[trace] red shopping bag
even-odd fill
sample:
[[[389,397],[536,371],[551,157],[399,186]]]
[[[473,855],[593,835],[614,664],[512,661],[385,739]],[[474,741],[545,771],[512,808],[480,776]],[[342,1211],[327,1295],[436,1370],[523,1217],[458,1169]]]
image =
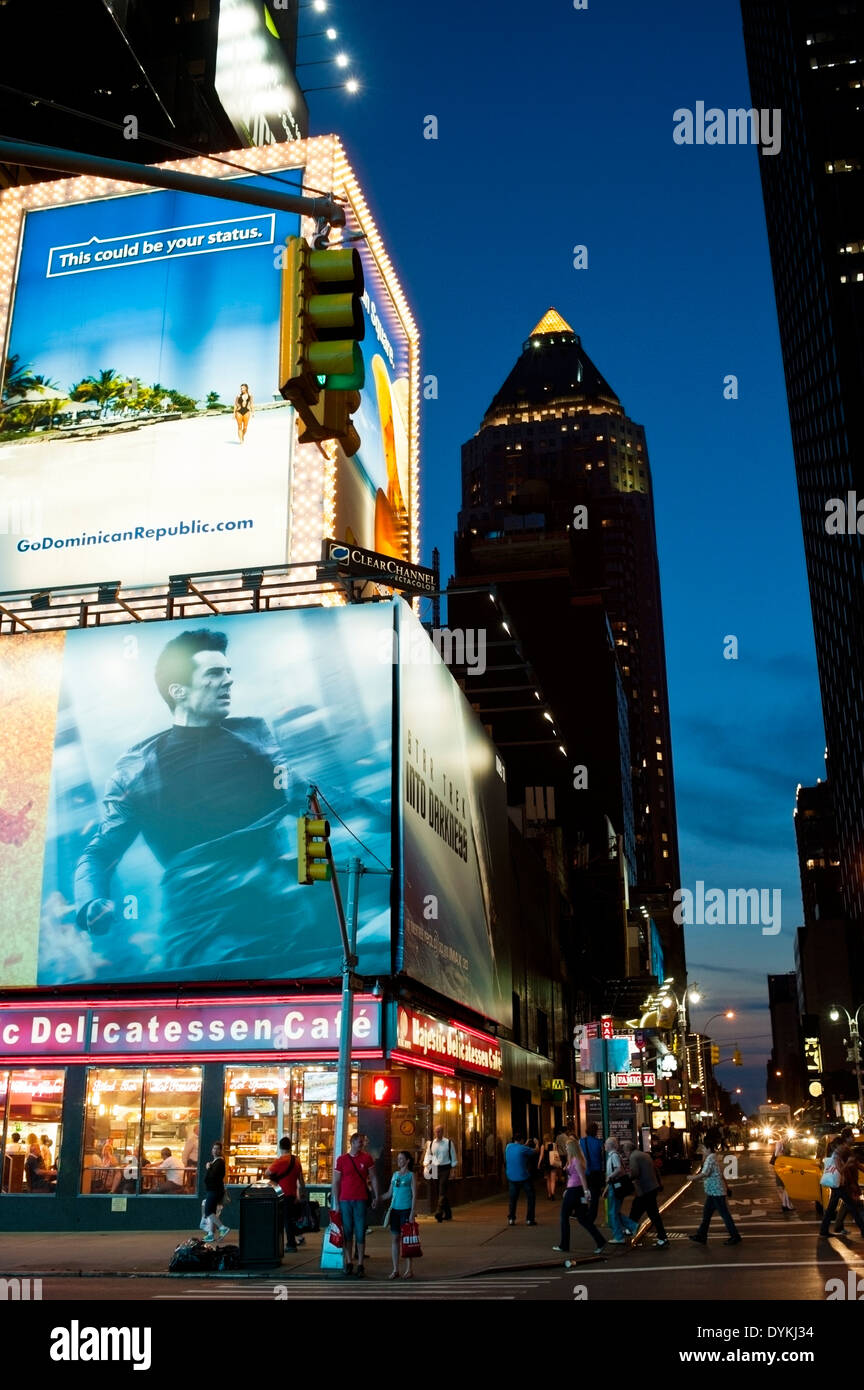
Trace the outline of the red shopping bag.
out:
[[[401,1257],[407,1259],[421,1257],[423,1253],[421,1248],[418,1223],[410,1221],[402,1224],[400,1233],[401,1239]]]
[[[341,1213],[333,1210],[330,1215],[330,1223],[327,1232],[327,1241],[332,1246],[341,1249],[344,1245],[344,1237]]]

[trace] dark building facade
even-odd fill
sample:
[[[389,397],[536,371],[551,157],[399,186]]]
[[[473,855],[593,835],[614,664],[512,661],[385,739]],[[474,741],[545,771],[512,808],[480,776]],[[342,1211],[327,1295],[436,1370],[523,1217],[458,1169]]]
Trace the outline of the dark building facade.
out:
[[[772,1037],[772,1051],[767,1067],[767,1095],[773,1102],[786,1103],[793,1112],[804,1104],[805,1084],[798,999],[797,977],[794,971],[778,975],[767,975]]]
[[[829,1013],[834,1004],[854,1011],[854,980],[860,977],[860,934],[843,915],[838,836],[833,807],[833,779],[826,779],[811,787],[799,787],[796,795],[795,826],[805,924],[796,932],[795,955],[799,1006],[805,1043],[805,1061],[811,1071],[820,1073],[826,1095],[850,1100],[854,1092],[854,1079],[849,1075],[843,1029],[830,1021]],[[818,1050],[807,1038],[818,1040]]]
[[[516,794],[545,779],[554,785],[574,913],[594,924],[594,942],[584,944],[595,980],[638,973],[649,966],[647,915],[627,913],[627,902],[648,901],[662,941],[666,972],[683,980],[683,932],[671,921],[671,891],[680,883],[662,618],[650,471],[644,429],[633,422],[562,316],[550,309],[525,342],[519,359],[486,412],[478,433],[462,447],[462,501],[456,541],[456,576],[448,610],[454,626],[472,626],[489,621],[488,595],[467,592],[487,585],[508,616],[495,631],[495,644],[513,642],[508,668],[521,673],[517,684],[487,677],[482,709],[492,711],[495,739],[508,759],[508,781]],[[510,705],[509,726],[502,728],[503,704]],[[602,921],[603,946],[595,938]]]
[[[864,121],[864,13],[860,4],[828,0],[741,0],[752,105],[782,111],[782,149],[777,155],[761,158],[760,166],[788,398],[836,821],[844,910],[860,936],[864,919],[864,528],[864,510],[857,516],[857,498],[864,500]],[[838,535],[827,529],[831,499],[842,500],[846,523]],[[864,983],[859,970],[854,984],[859,1000]]]
[[[6,0],[0,8],[0,51],[16,58],[6,65],[0,103],[5,137],[139,163],[157,163],[183,157],[184,149],[195,155],[298,138],[308,135],[308,108],[295,74],[298,27],[298,0],[277,7],[247,0],[77,0],[74,5],[51,5],[50,19],[26,0]],[[43,169],[0,165],[0,187],[53,177]]]

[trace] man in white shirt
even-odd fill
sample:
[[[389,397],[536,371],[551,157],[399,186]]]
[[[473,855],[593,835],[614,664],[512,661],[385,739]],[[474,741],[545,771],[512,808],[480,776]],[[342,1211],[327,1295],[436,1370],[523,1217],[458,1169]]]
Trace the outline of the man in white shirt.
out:
[[[172,1156],[171,1149],[166,1147],[161,1150],[162,1161],[158,1164],[151,1164],[147,1166],[156,1169],[157,1192],[184,1192],[184,1168],[181,1159]]]
[[[6,1146],[6,1152],[10,1154],[23,1154],[28,1151],[22,1140],[22,1136],[19,1132],[15,1132],[12,1136],[11,1141]]]
[[[182,1154],[182,1162],[185,1169],[192,1166],[197,1167],[199,1154],[199,1127],[196,1123],[193,1127],[185,1142]]]
[[[449,1201],[448,1192],[450,1178],[458,1160],[452,1140],[445,1138],[443,1127],[439,1126],[434,1129],[434,1139],[428,1142],[424,1160],[424,1176],[431,1181],[433,1202],[437,1199],[434,1212],[435,1218],[438,1222],[452,1219],[452,1212]]]

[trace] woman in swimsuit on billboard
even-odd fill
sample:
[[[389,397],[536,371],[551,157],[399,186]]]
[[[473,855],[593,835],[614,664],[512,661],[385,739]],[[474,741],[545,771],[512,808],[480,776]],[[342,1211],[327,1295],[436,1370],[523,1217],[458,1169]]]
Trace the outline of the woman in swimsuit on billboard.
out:
[[[234,404],[234,417],[237,424],[239,441],[244,442],[248,424],[254,411],[253,399],[249,390],[248,384],[243,383]]]

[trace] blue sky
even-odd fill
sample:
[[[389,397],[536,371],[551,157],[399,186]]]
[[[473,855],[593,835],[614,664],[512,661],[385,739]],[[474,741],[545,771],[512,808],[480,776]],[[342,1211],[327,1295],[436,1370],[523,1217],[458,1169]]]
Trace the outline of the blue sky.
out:
[[[743,1084],[748,1109],[764,1098],[764,1063],[770,1046],[765,973],[794,969],[793,930],[802,921],[792,814],[796,784],[823,776],[824,740],[792,454],[756,151],[753,147],[680,147],[672,141],[673,111],[700,101],[725,109],[750,105],[738,0],[695,6],[691,0],[593,0],[580,12],[567,0],[406,6],[398,0],[332,0],[330,16],[365,85],[362,96],[311,94],[312,132],[342,134],[421,328],[422,371],[439,377],[439,400],[423,403],[422,543],[425,561],[437,544],[445,577],[452,569],[452,537],[459,505],[460,445],[472,435],[533,326],[551,303],[567,318],[631,415],[646,427],[655,490],[684,886],[781,888],[783,931],[768,938],[756,927],[693,928],[687,932],[689,970],[706,997],[695,1021],[730,1006],[742,1013],[736,1028],[746,1063],[743,1072],[720,1068],[729,1085]],[[321,56],[322,39],[301,42],[300,60]],[[573,246],[588,246],[588,270],[573,269]],[[739,399],[723,400],[723,378],[738,376]],[[723,660],[723,638],[738,637],[738,661]],[[424,117],[438,117],[438,140],[423,139]]]

